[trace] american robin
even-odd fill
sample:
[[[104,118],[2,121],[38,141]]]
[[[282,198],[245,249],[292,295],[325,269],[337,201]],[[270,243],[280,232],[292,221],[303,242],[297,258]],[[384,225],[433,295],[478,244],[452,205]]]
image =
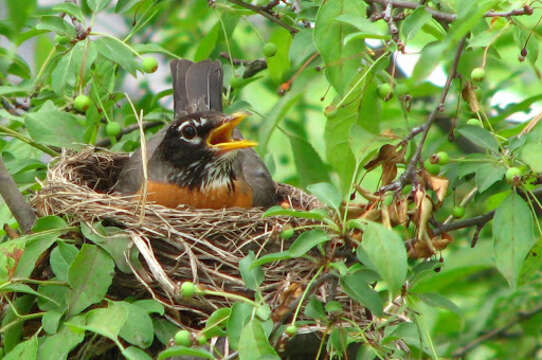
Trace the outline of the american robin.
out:
[[[171,124],[158,132],[147,142],[147,199],[173,209],[183,203],[197,208],[252,207],[268,207],[275,203],[275,185],[264,163],[252,148],[257,143],[243,139],[240,133],[235,127],[246,117],[248,113],[237,113],[230,115],[222,114],[222,95],[223,75],[221,63],[208,60],[196,63],[186,60],[173,60],[171,64],[173,83],[175,117]],[[142,191],[144,181],[141,150],[134,152],[121,172],[115,190],[128,194],[138,193]]]

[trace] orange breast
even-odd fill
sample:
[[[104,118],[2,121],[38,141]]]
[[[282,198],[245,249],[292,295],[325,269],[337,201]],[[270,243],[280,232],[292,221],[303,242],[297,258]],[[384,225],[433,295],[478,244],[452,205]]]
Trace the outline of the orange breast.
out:
[[[236,180],[234,183],[234,191],[229,191],[227,187],[210,187],[202,191],[195,189],[182,188],[172,184],[162,183],[150,181],[147,182],[147,201],[151,201],[170,208],[175,208],[179,205],[184,204],[197,208],[207,208],[216,209],[233,207],[252,208],[252,192],[248,184]],[[139,194],[142,190],[140,188]]]

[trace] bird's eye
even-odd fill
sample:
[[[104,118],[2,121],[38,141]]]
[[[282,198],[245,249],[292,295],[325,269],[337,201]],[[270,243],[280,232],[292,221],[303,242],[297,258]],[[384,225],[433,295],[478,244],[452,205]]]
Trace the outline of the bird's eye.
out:
[[[184,126],[181,131],[183,137],[188,140],[192,139],[197,135],[197,131],[195,127],[191,125],[186,125],[188,126]]]

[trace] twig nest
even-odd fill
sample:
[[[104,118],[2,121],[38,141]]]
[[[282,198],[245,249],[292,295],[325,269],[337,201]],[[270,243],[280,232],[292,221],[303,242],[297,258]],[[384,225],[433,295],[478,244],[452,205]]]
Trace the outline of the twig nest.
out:
[[[40,215],[66,215],[75,222],[91,224],[99,220],[122,227],[140,253],[139,261],[133,262],[126,256],[133,274],[119,274],[115,279],[115,291],[128,290],[133,294],[135,289],[150,292],[154,298],[171,307],[204,315],[230,302],[222,298],[196,297],[189,299],[179,296],[179,285],[187,279],[207,289],[234,292],[251,297],[251,292],[245,288],[238,269],[240,261],[251,252],[257,256],[286,249],[295,238],[285,239],[279,235],[286,225],[290,228],[306,224],[307,220],[284,217],[262,218],[263,209],[195,209],[187,207],[172,209],[147,202],[143,208],[135,197],[111,192],[122,166],[127,159],[127,155],[87,148],[78,153],[65,152],[51,165],[43,189],[33,198],[33,204]],[[314,263],[298,258],[266,265],[264,270],[265,278],[262,287],[271,303],[281,300],[280,294],[294,283],[306,283],[315,270]],[[317,199],[292,186],[279,184],[278,193],[281,203],[297,209],[310,209],[320,205]]]

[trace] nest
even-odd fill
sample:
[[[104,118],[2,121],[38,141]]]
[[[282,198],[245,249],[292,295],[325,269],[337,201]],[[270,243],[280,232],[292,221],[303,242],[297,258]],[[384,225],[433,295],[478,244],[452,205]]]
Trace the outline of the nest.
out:
[[[123,296],[153,297],[171,309],[191,314],[188,326],[199,327],[204,319],[217,308],[231,305],[230,301],[220,296],[198,296],[188,299],[179,296],[179,287],[182,281],[190,280],[209,290],[220,290],[252,298],[254,293],[246,288],[238,270],[240,261],[252,251],[256,257],[287,249],[296,236],[284,241],[278,234],[286,224],[296,227],[308,224],[308,220],[283,216],[262,217],[263,209],[228,209],[216,210],[182,207],[171,209],[149,203],[143,204],[132,196],[125,196],[110,192],[126,159],[126,155],[88,148],[78,153],[64,153],[50,168],[42,189],[33,199],[34,206],[41,215],[65,215],[70,221],[90,224],[100,221],[121,227],[131,240],[132,246],[137,248],[139,255],[134,262],[125,251],[125,258],[130,268],[130,273],[117,272],[111,289]],[[288,313],[285,309],[299,297],[320,266],[305,258],[296,258],[263,265],[264,280],[260,288],[266,301],[272,310],[275,321]],[[317,199],[292,186],[280,184],[277,191],[281,201],[296,209],[311,209],[320,205]],[[334,297],[343,303],[351,319],[359,323],[365,320],[365,309],[358,304],[354,304],[348,297],[319,284],[315,294],[324,300],[332,290]]]

